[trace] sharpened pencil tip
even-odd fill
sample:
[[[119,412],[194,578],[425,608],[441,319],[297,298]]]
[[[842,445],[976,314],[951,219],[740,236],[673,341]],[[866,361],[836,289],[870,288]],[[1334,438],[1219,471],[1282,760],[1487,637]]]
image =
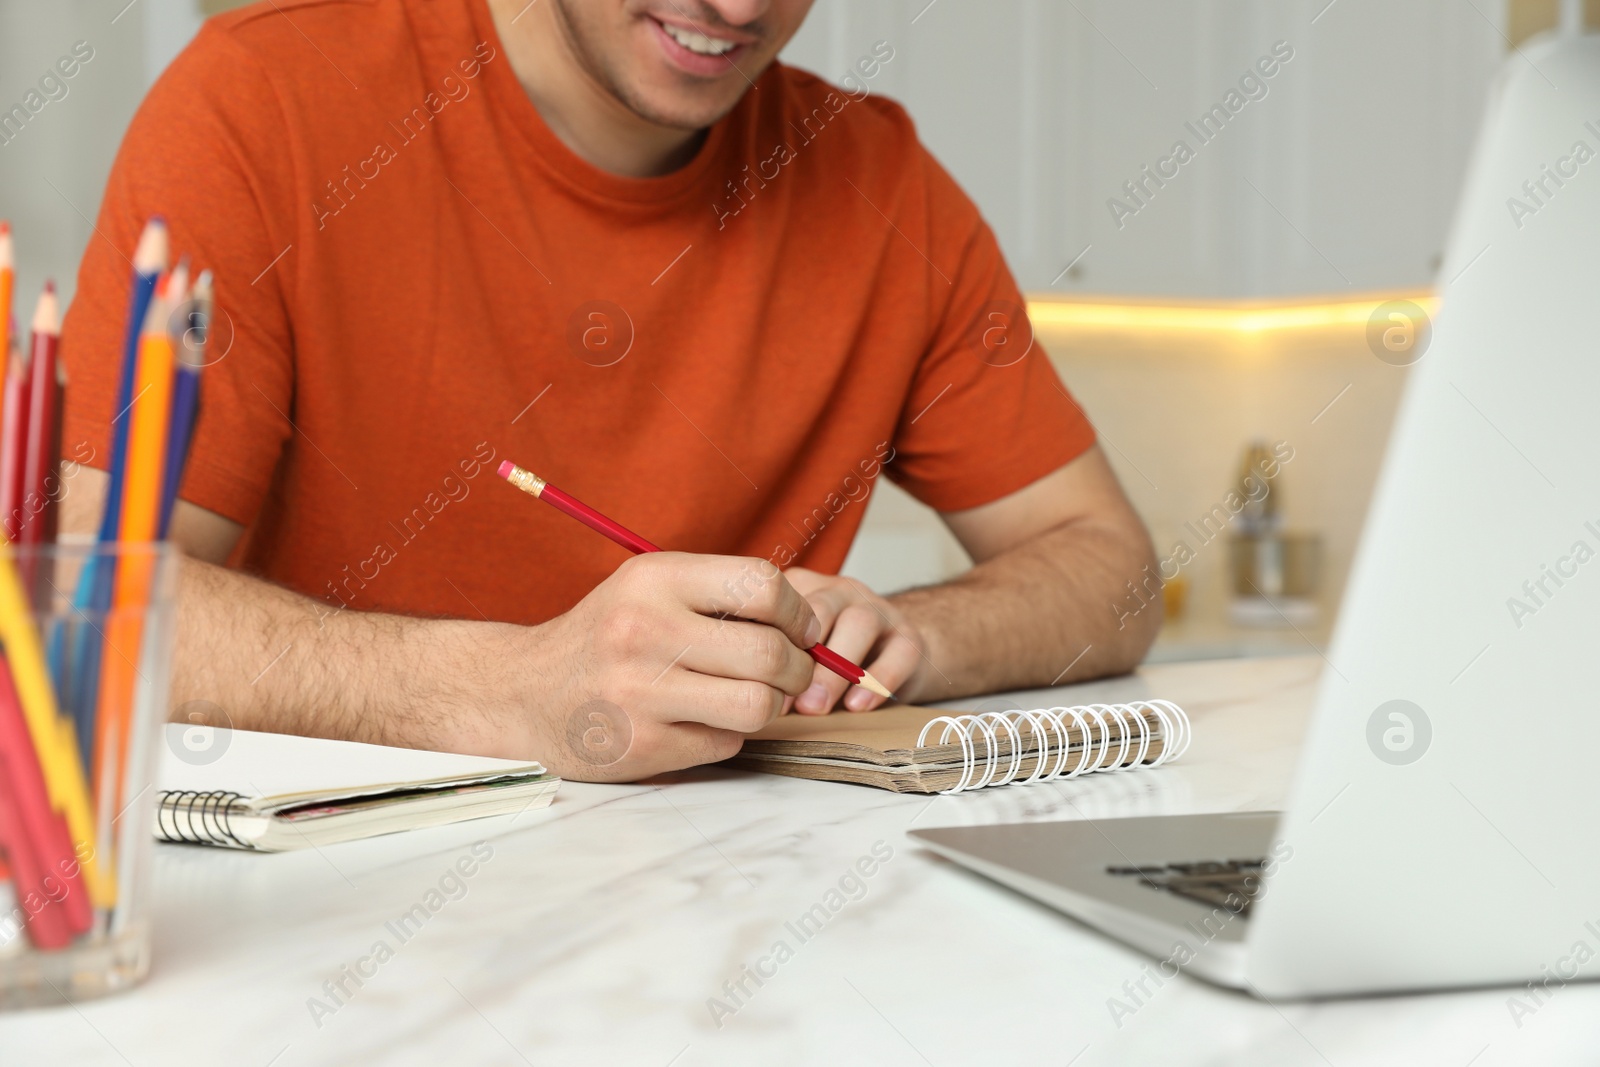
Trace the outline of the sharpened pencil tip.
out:
[[[868,673],[864,671],[862,676],[857,684],[887,699],[894,699],[894,693]]]
[[[59,336],[60,326],[59,305],[53,282],[47,282],[37,302],[31,325],[34,333],[43,336]]]
[[[160,216],[154,216],[149,221],[142,232],[133,257],[133,265],[136,272],[143,275],[158,274],[166,269],[170,253],[170,237],[164,221]]]

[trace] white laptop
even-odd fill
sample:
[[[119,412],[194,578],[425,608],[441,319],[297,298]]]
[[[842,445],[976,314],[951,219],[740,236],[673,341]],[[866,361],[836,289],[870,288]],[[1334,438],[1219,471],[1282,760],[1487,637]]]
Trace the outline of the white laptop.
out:
[[[937,829],[912,834],[938,852],[1189,972],[1266,997],[1335,995],[1580,978],[1599,972],[1600,866],[1600,346],[1600,36],[1550,40],[1509,61],[1493,94],[1440,275],[1442,304],[1429,347],[1412,369],[1323,674],[1311,727],[1284,811]]]

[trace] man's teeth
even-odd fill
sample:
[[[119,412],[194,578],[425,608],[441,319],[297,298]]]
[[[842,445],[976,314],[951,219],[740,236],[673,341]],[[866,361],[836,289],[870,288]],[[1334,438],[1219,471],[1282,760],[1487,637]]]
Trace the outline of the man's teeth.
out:
[[[685,48],[698,54],[715,56],[724,54],[737,47],[737,42],[727,40],[711,38],[697,32],[661,22],[666,33],[675,41]]]

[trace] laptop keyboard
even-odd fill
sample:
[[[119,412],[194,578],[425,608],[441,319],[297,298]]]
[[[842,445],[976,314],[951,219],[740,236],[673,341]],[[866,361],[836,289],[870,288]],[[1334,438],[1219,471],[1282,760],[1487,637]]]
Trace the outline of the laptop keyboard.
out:
[[[1242,918],[1248,918],[1253,904],[1260,894],[1263,886],[1262,868],[1265,859],[1243,859],[1223,861],[1204,861],[1151,866],[1107,867],[1108,874],[1138,879],[1140,884],[1209,906],[1223,908]]]

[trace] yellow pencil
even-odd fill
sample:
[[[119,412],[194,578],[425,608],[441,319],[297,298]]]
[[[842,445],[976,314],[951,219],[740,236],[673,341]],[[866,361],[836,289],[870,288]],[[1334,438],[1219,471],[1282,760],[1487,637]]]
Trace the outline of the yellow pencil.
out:
[[[9,548],[0,561],[0,642],[11,667],[27,726],[42,767],[52,808],[64,814],[94,905],[107,908],[115,902],[115,883],[106,876],[96,844],[91,805],[72,720],[61,717],[45,663],[41,645]]]

